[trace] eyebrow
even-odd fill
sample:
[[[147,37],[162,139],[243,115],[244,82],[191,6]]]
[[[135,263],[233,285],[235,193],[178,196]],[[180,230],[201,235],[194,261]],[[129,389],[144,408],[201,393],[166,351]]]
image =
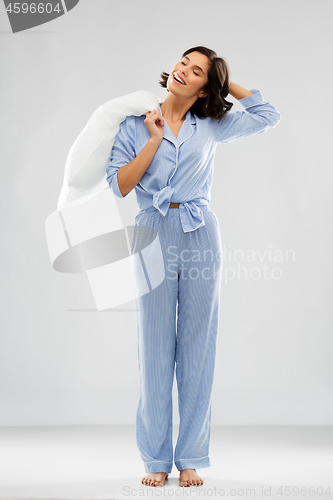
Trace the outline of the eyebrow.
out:
[[[195,64],[195,68],[197,68],[202,71],[202,72],[205,76],[205,73],[202,68],[196,65]],[[189,61],[191,60],[186,56],[183,57]]]

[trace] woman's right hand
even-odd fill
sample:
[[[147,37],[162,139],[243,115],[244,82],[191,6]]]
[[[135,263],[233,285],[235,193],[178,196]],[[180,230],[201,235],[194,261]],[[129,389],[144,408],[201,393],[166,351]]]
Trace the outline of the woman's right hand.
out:
[[[161,114],[159,110],[155,109],[152,111],[148,111],[146,115],[146,120],[145,118],[144,122],[147,127],[149,132],[152,139],[155,139],[161,142],[163,138],[164,134],[164,119]]]

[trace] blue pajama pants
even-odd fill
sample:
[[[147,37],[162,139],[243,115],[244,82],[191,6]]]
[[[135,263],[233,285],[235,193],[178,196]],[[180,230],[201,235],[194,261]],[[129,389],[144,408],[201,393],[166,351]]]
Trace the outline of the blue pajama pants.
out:
[[[209,206],[200,207],[204,213],[205,225],[185,234],[181,225],[179,208],[169,208],[165,217],[157,210],[139,212],[135,219],[132,252],[145,248],[153,231],[157,231],[165,267],[165,279],[155,288],[151,287],[149,292],[136,299],[136,318],[139,372],[139,390],[136,417],[136,440],[146,472],[171,472],[174,463],[178,470],[210,467],[209,450],[212,404],[212,394],[218,326],[221,278],[223,265],[221,238],[218,220]],[[175,370],[177,380],[180,426],[175,452],[173,456],[172,425],[173,408],[172,401],[172,391]],[[154,250],[149,258],[154,260]]]

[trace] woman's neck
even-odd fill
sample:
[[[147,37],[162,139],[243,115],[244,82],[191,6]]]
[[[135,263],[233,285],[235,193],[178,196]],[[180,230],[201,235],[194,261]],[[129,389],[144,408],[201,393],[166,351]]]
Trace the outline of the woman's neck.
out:
[[[192,102],[188,100],[180,100],[176,98],[173,94],[168,94],[163,103],[160,105],[163,117],[170,123],[177,123],[185,120],[187,112],[195,101]]]

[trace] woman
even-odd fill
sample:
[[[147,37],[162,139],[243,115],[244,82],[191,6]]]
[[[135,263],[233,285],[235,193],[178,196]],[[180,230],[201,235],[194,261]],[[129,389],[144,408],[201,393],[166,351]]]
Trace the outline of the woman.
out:
[[[169,91],[164,101],[159,104],[159,108],[139,117],[129,116],[121,123],[119,132],[115,139],[107,172],[107,179],[114,193],[123,199],[134,187],[140,209],[135,221],[134,250],[149,248],[146,241],[153,242],[152,232],[157,235],[162,251],[165,270],[164,280],[154,287],[154,276],[145,271],[145,276],[150,287],[137,301],[137,330],[140,383],[136,420],[136,439],[147,474],[140,482],[153,486],[163,486],[174,464],[180,472],[179,486],[203,485],[203,481],[195,470],[210,466],[209,449],[212,403],[212,389],[215,361],[222,265],[222,248],[219,224],[214,212],[209,207],[215,149],[217,144],[263,132],[272,128],[280,121],[281,116],[274,106],[263,99],[259,89],[248,90],[229,80],[229,70],[226,62],[210,49],[200,46],[187,50],[173,68],[170,74],[162,73],[160,84]],[[176,363],[180,426],[174,457],[172,439],[172,391]],[[226,99],[228,93],[238,100],[247,110],[229,113],[232,106]],[[158,263],[157,254],[150,250],[150,259]]]

